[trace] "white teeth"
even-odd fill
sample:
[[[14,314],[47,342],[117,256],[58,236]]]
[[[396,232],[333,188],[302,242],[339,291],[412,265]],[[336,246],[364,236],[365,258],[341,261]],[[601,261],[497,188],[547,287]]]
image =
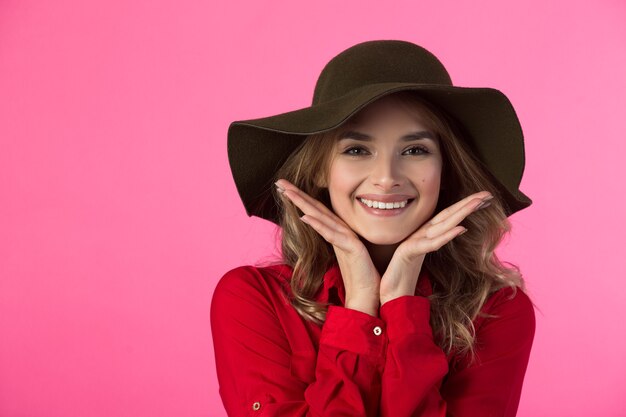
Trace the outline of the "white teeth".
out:
[[[408,205],[408,200],[407,200],[400,202],[391,202],[387,203],[364,199],[365,198],[360,198],[360,201],[369,207],[386,210],[387,209],[402,208],[406,206],[407,203]]]

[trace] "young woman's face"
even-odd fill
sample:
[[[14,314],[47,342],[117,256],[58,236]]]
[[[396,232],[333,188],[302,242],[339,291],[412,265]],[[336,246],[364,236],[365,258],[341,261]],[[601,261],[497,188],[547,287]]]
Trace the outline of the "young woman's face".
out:
[[[328,184],[329,195],[334,212],[359,235],[371,243],[379,245],[389,245],[401,242],[433,216],[438,201],[442,168],[442,158],[437,137],[428,127],[418,111],[418,117],[386,96],[365,107],[356,117],[340,128],[342,132],[352,132],[342,134],[336,142],[332,161],[330,165]]]

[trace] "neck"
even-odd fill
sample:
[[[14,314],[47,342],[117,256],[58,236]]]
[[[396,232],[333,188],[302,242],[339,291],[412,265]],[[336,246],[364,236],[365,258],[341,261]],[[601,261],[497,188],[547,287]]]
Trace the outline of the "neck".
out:
[[[395,251],[400,243],[395,244],[391,245],[379,245],[373,244],[362,238],[362,240],[369,253],[374,265],[381,276],[383,276],[392,258]]]

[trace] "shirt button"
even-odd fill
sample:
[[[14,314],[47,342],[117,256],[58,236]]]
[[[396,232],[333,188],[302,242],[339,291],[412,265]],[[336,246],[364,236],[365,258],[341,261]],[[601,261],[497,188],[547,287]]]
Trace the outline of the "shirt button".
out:
[[[382,330],[380,326],[375,326],[377,327],[374,327],[373,331],[376,336],[378,336],[382,334]]]
[[[255,411],[259,410],[261,406],[260,402],[256,401],[258,402],[254,402],[252,406],[252,409]]]

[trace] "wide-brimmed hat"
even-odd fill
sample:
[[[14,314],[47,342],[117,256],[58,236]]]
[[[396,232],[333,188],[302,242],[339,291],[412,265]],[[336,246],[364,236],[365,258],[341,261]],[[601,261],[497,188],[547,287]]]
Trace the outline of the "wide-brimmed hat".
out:
[[[430,52],[418,45],[402,40],[373,40],[357,44],[343,51],[330,60],[323,69],[316,84],[311,106],[267,117],[231,122],[228,131],[228,158],[234,180],[248,216],[256,216],[279,224],[279,212],[272,194],[276,173],[288,157],[309,135],[335,129],[368,104],[386,95],[403,90],[411,90],[441,109],[464,130],[463,138],[493,177],[494,184],[502,196],[502,203],[508,216],[530,205],[533,201],[519,190],[525,163],[523,133],[513,106],[503,93],[494,88],[473,88],[453,86],[449,74],[441,62]]]

